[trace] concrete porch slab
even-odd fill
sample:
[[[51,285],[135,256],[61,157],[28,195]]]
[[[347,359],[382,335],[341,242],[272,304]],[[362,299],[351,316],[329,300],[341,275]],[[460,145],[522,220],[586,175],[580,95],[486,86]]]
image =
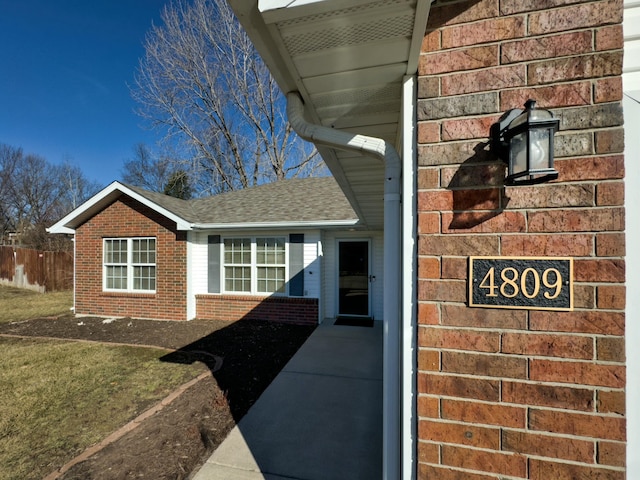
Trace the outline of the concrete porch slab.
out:
[[[381,477],[382,465],[382,326],[377,324],[372,328],[320,325],[197,474],[194,480],[241,479],[359,480],[374,480]]]

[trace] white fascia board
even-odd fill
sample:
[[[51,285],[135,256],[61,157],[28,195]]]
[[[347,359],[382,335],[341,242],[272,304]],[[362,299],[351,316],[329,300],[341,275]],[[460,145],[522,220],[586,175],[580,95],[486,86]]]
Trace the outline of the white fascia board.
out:
[[[81,205],[72,211],[60,220],[50,227],[45,230],[50,233],[64,233],[75,232],[75,230],[67,226],[69,224],[75,219],[111,195],[114,191],[118,190],[119,182],[113,182]]]
[[[377,0],[258,0],[258,11],[262,14],[264,19],[267,24],[283,21],[302,16],[313,15],[374,3]]]
[[[74,233],[75,229],[71,226],[77,218],[85,214],[90,214],[92,209],[99,208],[100,204],[108,202],[115,198],[118,191],[134,199],[169,219],[176,222],[177,230],[191,230],[190,223],[139,194],[130,189],[124,185],[116,181],[106,187],[52,226],[46,230],[50,233]]]
[[[53,228],[57,226],[57,224],[53,226],[45,229],[47,233],[58,234],[75,234],[75,230],[67,227],[61,226],[57,228]]]
[[[300,89],[295,79],[290,74],[292,66],[289,59],[287,63],[286,55],[279,49],[283,46],[273,37],[278,35],[271,30],[265,21],[264,15],[258,9],[258,2],[245,0],[228,0],[231,7],[240,22],[249,36],[256,49],[269,69],[281,90],[285,93]]]
[[[412,37],[410,50],[408,58],[406,75],[413,75],[417,73],[418,63],[422,49],[422,44],[426,30],[431,4],[434,0],[428,0],[424,1],[418,0],[416,6],[416,13],[414,23],[414,28]]]
[[[190,224],[192,230],[242,230],[265,229],[286,229],[309,228],[333,228],[340,227],[345,228],[358,226],[359,220],[349,219],[351,220],[315,221],[281,222],[258,222],[236,223],[202,224]]]
[[[260,12],[264,12],[274,10],[289,8],[294,8],[299,6],[311,4],[327,0],[258,0],[258,8]]]

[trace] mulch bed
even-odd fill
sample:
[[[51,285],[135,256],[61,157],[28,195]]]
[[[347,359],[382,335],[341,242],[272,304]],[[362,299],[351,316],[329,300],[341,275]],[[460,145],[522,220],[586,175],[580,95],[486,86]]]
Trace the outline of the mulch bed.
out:
[[[129,319],[118,319],[106,324],[102,318],[76,318],[70,314],[56,318],[39,319],[0,325],[0,334],[86,340],[102,342],[154,346],[172,349],[160,360],[179,363],[203,361],[213,372],[211,376],[196,383],[165,408],[145,421],[138,427],[63,474],[60,478],[64,480],[89,479],[101,480],[142,478],[184,480],[203,463],[271,382],[311,333],[315,327],[245,320],[235,322],[205,321],[176,322]],[[222,367],[214,360],[222,357]]]

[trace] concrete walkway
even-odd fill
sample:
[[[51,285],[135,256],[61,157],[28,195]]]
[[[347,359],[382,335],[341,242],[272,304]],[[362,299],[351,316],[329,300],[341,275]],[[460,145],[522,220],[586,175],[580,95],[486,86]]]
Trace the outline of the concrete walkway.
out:
[[[196,475],[193,480],[373,480],[382,478],[382,322],[376,322],[374,328],[320,325]]]

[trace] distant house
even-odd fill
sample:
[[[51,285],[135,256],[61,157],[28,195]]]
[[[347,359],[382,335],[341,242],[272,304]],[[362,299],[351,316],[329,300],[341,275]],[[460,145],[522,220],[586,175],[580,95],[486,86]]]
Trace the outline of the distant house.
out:
[[[292,179],[206,198],[187,201],[114,182],[51,227],[51,233],[73,233],[75,237],[75,314],[180,320],[197,318],[231,320],[252,318],[314,324],[341,314],[382,319],[382,232],[368,230],[361,223],[333,178]]]

